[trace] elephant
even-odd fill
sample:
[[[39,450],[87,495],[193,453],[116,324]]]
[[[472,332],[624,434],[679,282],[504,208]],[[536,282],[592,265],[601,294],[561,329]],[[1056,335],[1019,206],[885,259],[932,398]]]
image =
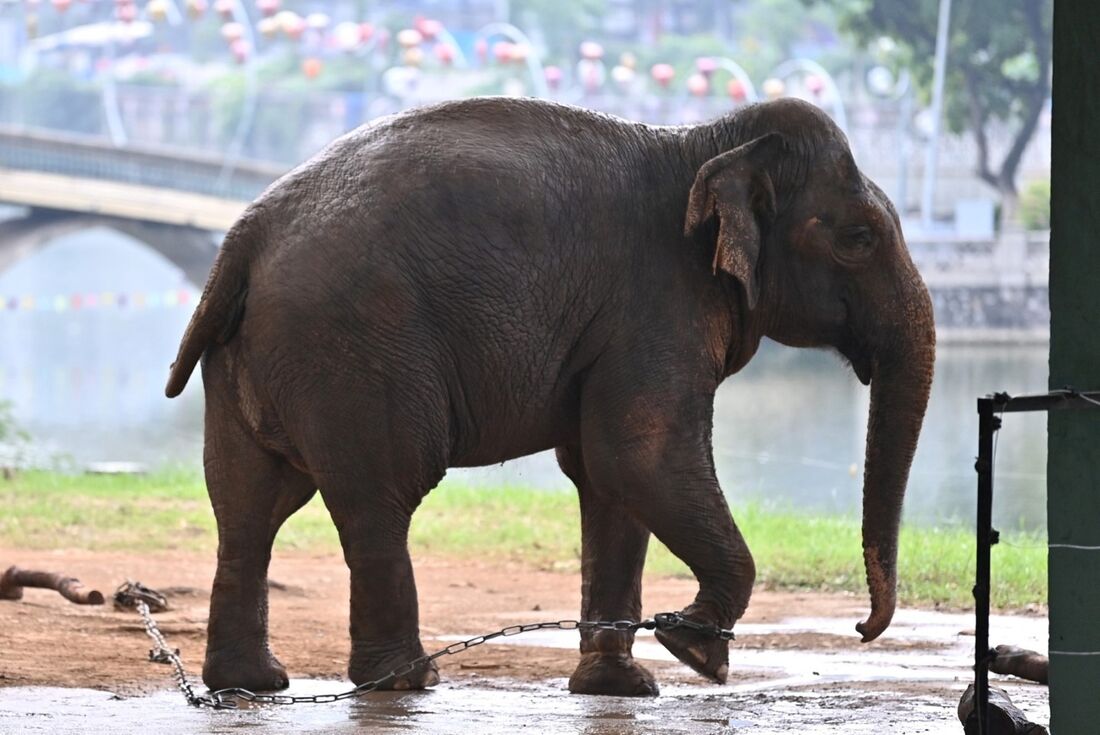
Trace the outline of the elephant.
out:
[[[746,610],[755,580],[755,564],[716,478],[711,442],[714,391],[749,361],[765,336],[786,345],[834,349],[871,391],[864,478],[862,539],[871,612],[855,627],[870,642],[888,627],[896,605],[897,545],[902,503],[934,373],[935,333],[930,296],[908,253],[897,213],[883,192],[858,170],[843,131],[818,107],[789,98],[752,105],[696,126],[653,126],[537,99],[473,98],[383,117],[345,135],[262,192],[228,231],[170,371],[165,394],[178,396],[201,358],[205,395],[204,470],[219,537],[203,676],[206,686],[271,690],[288,686],[287,674],[268,646],[267,573],[274,537],[284,521],[319,491],[335,525],[350,574],[350,680],[371,682],[421,654],[417,595],[407,541],[412,513],[451,467],[483,466],[549,449],[578,490],[581,513],[581,614],[584,619],[640,620],[642,570],[651,533],[688,566],[698,582],[697,596],[680,611],[687,620],[730,629]],[[632,657],[632,631],[585,630],[570,692],[643,697],[659,693],[653,675]],[[728,678],[728,642],[684,628],[657,631],[662,645],[701,675],[720,684]],[[419,689],[440,681],[434,663],[384,682],[383,688]]]

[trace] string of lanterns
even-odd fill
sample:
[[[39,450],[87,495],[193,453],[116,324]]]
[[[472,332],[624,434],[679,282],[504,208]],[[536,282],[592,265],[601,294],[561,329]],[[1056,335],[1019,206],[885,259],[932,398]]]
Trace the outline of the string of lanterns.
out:
[[[401,65],[418,69],[431,57],[442,67],[450,67],[463,58],[461,50],[440,21],[418,15],[410,26],[394,33],[368,22],[345,21],[334,24],[327,13],[315,12],[304,15],[281,7],[281,0],[253,0],[260,17],[255,26],[260,36],[272,42],[281,37],[291,41],[310,40],[311,51],[318,48],[345,52],[386,51],[392,37],[399,47]],[[604,88],[608,79],[620,90],[632,88],[644,75],[639,71],[637,57],[631,52],[622,53],[609,72],[604,62],[605,50],[599,42],[589,40],[579,44],[575,79],[585,92],[592,93]],[[743,76],[733,75],[722,86],[716,82],[717,73],[725,68],[710,57],[700,57],[683,78],[687,92],[697,98],[724,92],[736,105],[756,100],[756,89]],[[220,34],[233,57],[242,64],[254,53],[237,11],[237,0],[213,0],[213,11],[221,22]],[[479,35],[474,43],[474,53],[480,65],[523,65],[534,52],[527,44],[509,40],[495,40]],[[648,77],[661,91],[669,91],[682,72],[670,63],[658,62],[649,67]],[[144,6],[144,17],[157,24],[168,21],[176,0],[147,0]],[[115,0],[115,19],[130,24],[141,16],[136,0]],[[804,75],[801,88],[812,97],[820,99],[828,93],[826,80],[817,74]],[[568,76],[560,66],[548,65],[541,69],[548,90],[559,90]],[[207,16],[211,8],[209,0],[183,0],[187,16],[195,22]],[[308,80],[318,77],[324,69],[323,61],[315,51],[302,61],[301,71]],[[764,98],[782,97],[788,90],[783,78],[771,77],[761,85]],[[65,13],[74,0],[48,0],[57,13]],[[37,27],[37,14],[28,14],[28,35]],[[42,0],[23,0],[34,11]]]
[[[124,292],[113,292],[60,294],[49,296],[24,295],[18,296],[0,297],[0,311],[19,312],[47,312],[60,313],[64,312],[100,309],[142,309],[186,307],[192,305],[193,293],[188,289],[169,289],[163,290]]]

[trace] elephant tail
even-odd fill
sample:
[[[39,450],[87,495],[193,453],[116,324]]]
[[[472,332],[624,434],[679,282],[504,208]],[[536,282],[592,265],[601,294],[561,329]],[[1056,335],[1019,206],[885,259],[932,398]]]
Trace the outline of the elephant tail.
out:
[[[183,390],[196,365],[208,347],[214,344],[223,344],[233,337],[243,316],[248,289],[249,266],[255,245],[255,219],[250,210],[238,220],[228,232],[209,275],[198,305],[184,333],[175,362],[171,366],[165,392],[169,399],[178,396]]]

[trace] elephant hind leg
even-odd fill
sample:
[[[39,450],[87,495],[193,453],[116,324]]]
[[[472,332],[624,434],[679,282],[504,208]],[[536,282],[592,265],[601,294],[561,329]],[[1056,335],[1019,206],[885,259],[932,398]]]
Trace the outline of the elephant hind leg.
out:
[[[448,447],[446,412],[431,385],[415,391],[398,386],[384,394],[361,392],[352,400],[345,399],[355,392],[334,390],[309,401],[318,413],[309,421],[310,431],[300,431],[303,456],[317,479],[323,499],[336,526],[351,580],[350,621],[351,651],[348,674],[356,685],[381,679],[395,669],[425,653],[419,638],[418,602],[413,569],[407,546],[412,515],[424,496],[440,481],[445,473]],[[436,664],[432,663],[401,676],[381,682],[379,689],[423,689],[439,682]],[[340,405],[332,404],[331,394],[345,397]]]
[[[270,650],[268,639],[268,598],[267,575],[274,538],[284,521],[311,498],[317,489],[312,479],[282,458],[260,447],[229,410],[220,404],[215,381],[207,380],[206,444],[204,461],[207,486],[217,523],[219,537],[217,570],[212,588],[203,681],[211,689],[238,687],[261,691],[285,688],[288,684],[287,672]]]
[[[645,559],[649,532],[626,512],[620,500],[608,496],[595,488],[584,469],[581,448],[574,446],[557,448],[558,464],[577,487],[580,499],[582,523],[582,619],[637,620],[641,617],[641,576]],[[659,689],[651,673],[635,661],[632,655],[633,632],[604,630],[581,632],[581,660],[568,682],[571,693],[622,696],[656,696]]]

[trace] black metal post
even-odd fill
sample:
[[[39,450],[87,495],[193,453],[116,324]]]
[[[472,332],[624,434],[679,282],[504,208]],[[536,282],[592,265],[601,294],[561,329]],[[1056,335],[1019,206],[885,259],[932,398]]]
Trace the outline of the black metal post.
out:
[[[1000,419],[994,415],[995,400],[989,397],[978,399],[979,429],[979,444],[976,468],[978,476],[977,509],[977,525],[976,582],[973,592],[975,599],[975,702],[978,721],[978,734],[988,735],[989,715],[988,701],[989,627],[991,546],[997,542],[996,533],[992,527],[993,469],[993,446],[994,434],[1000,427]]]

